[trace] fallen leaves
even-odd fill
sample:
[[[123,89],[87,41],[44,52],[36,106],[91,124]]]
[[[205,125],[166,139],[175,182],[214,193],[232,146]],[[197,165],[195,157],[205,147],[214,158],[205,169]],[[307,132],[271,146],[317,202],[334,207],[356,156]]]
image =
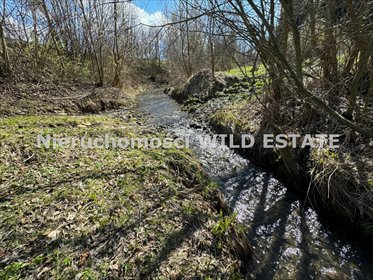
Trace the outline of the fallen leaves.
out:
[[[111,270],[118,271],[119,269],[119,265],[116,263],[112,264],[109,266],[110,271]]]
[[[80,267],[85,265],[87,262],[90,256],[90,252],[88,251],[86,251],[79,256],[78,266],[80,266]]]
[[[55,278],[70,279],[94,276],[99,279],[116,278],[138,278],[145,273],[149,277],[183,275],[191,276],[201,273],[214,276],[224,271],[236,272],[225,268],[237,261],[226,251],[215,255],[216,245],[210,229],[219,215],[213,213],[211,200],[207,203],[202,195],[206,183],[190,164],[194,160],[182,151],[150,151],[142,150],[120,151],[102,149],[96,150],[31,150],[29,154],[35,154],[33,160],[27,163],[23,162],[22,148],[36,133],[46,129],[51,133],[60,133],[62,128],[64,134],[84,133],[117,135],[118,131],[123,135],[129,134],[138,136],[145,129],[137,124],[123,126],[117,118],[92,116],[82,117],[34,117],[8,120],[6,134],[14,138],[7,138],[9,149],[0,147],[0,171],[4,172],[0,197],[5,194],[7,199],[0,204],[0,242],[7,251],[1,251],[0,266],[9,268],[14,278],[33,278],[48,279]],[[179,173],[175,171],[175,165],[181,170],[189,170],[195,186],[186,186]],[[209,218],[197,217],[191,222],[187,217],[196,212],[203,213]],[[19,122],[24,127],[22,139],[17,137]],[[206,224],[197,231],[194,223]],[[191,234],[195,229],[199,235]],[[175,162],[172,169],[169,162]],[[208,267],[207,263],[217,263]],[[32,149],[31,141],[27,146]]]
[[[45,236],[52,241],[53,241],[57,240],[61,233],[61,231],[60,231],[58,229],[54,230],[48,231],[43,234]]]

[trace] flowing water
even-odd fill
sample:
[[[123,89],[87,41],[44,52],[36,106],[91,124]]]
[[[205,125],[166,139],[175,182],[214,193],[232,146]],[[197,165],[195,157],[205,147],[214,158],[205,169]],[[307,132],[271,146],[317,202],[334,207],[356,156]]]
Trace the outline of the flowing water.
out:
[[[262,279],[373,279],[373,264],[370,258],[358,248],[343,239],[340,234],[332,230],[320,220],[317,213],[312,209],[307,207],[283,185],[270,174],[253,165],[247,160],[234,152],[226,146],[217,142],[212,145],[201,145],[200,139],[209,135],[207,130],[194,128],[190,117],[180,109],[179,105],[169,97],[159,91],[154,91],[140,96],[139,101],[140,110],[150,115],[155,125],[164,128],[178,137],[189,137],[190,147],[199,159],[207,173],[221,184],[221,189],[232,209],[237,212],[238,219],[249,228],[249,238],[255,253],[255,262],[250,273],[251,278]]]

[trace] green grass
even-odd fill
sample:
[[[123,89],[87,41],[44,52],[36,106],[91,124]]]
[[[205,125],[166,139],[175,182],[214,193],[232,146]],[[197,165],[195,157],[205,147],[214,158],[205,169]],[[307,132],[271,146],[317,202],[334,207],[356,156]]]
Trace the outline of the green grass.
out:
[[[218,110],[209,118],[211,123],[215,126],[220,128],[224,131],[228,128],[234,128],[236,133],[254,133],[258,128],[257,123],[253,121],[252,111],[247,108],[256,108],[258,101],[253,97],[250,99],[244,100],[240,102],[227,105],[222,108]]]
[[[224,73],[237,76],[245,76],[252,77],[252,72],[253,66],[246,66],[242,67],[239,67],[230,69],[224,72]],[[254,72],[255,74],[255,76],[261,76],[266,74],[267,72],[263,64],[259,64],[261,65],[258,65],[256,71]]]
[[[78,276],[82,279],[120,278],[141,276],[170,278],[181,276],[224,276],[238,272],[237,261],[229,251],[228,245],[218,248],[212,231],[221,219],[212,206],[216,185],[207,179],[198,163],[188,150],[164,149],[101,149],[61,148],[55,149],[35,148],[37,134],[60,136],[98,136],[105,135],[127,137],[149,137],[144,126],[134,119],[124,122],[120,119],[107,116],[20,116],[0,119],[0,170],[2,175],[0,181],[0,235],[2,242],[0,249],[0,279],[22,279],[36,276],[46,279],[72,279]]]

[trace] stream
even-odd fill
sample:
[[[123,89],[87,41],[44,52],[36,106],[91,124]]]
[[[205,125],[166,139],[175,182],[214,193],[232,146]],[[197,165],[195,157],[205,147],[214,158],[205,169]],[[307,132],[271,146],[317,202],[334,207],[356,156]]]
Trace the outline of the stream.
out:
[[[188,137],[191,149],[199,160],[208,175],[220,183],[222,191],[229,205],[237,214],[237,219],[248,228],[248,236],[255,253],[255,259],[249,274],[250,278],[259,279],[373,279],[373,264],[369,256],[359,248],[344,239],[343,234],[337,232],[321,220],[316,212],[311,208],[304,206],[304,202],[295,195],[269,173],[253,165],[246,159],[236,153],[228,147],[217,142],[212,145],[200,145],[200,137],[208,136],[210,132],[206,129],[196,127],[193,120],[180,107],[176,102],[160,91],[152,91],[139,96],[139,109],[150,116],[152,122],[157,126],[178,137]]]

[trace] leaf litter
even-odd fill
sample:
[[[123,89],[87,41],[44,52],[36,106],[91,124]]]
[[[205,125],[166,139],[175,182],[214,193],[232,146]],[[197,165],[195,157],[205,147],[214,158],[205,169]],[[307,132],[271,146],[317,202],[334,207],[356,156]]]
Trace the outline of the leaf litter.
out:
[[[219,199],[216,185],[207,179],[200,166],[188,150],[164,149],[149,150],[145,149],[126,150],[108,149],[39,149],[35,147],[36,135],[40,133],[58,136],[101,135],[146,137],[153,132],[136,118],[126,118],[126,123],[119,117],[90,115],[86,116],[19,116],[0,119],[0,156],[0,266],[0,279],[140,279],[153,278],[167,279],[217,277],[224,278],[239,276],[242,262],[234,250],[234,240],[230,233],[237,233],[239,228],[234,222],[217,235],[214,230],[222,218],[216,203]]]

